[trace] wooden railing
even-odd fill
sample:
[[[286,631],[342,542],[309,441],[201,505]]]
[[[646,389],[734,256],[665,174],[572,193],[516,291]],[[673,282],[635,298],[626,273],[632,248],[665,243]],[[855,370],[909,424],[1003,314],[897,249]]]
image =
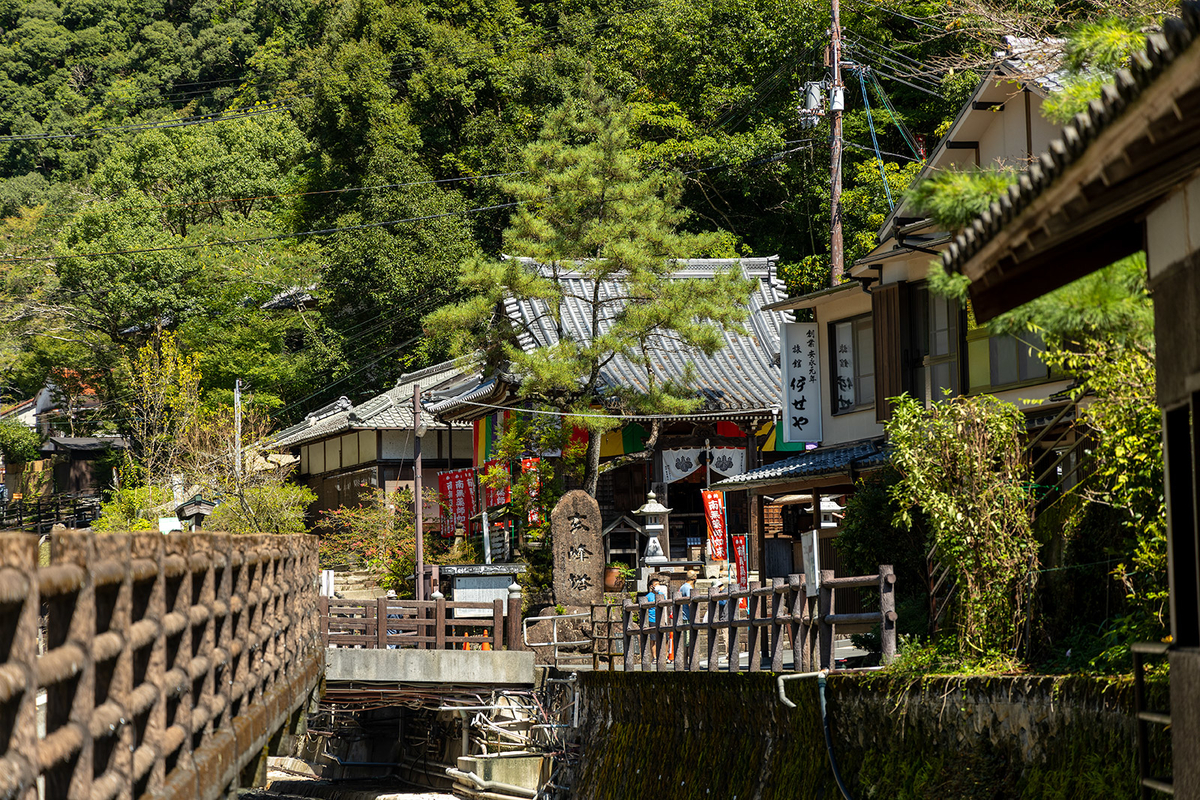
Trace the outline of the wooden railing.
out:
[[[0,502],[0,530],[25,530],[48,534],[55,524],[61,524],[70,529],[83,529],[100,516],[100,498],[95,496],[73,497],[54,496],[46,498]]]
[[[442,650],[485,645],[491,649],[523,650],[520,631],[521,619],[521,591],[511,587],[507,599],[490,602],[448,601],[438,592],[428,601],[386,599],[356,601],[320,597],[320,628],[324,646],[329,647],[375,649],[413,648]],[[486,616],[464,615],[469,611],[486,612]]]
[[[634,670],[639,662],[642,671],[720,671],[720,639],[728,639],[725,648],[730,673],[740,670],[741,632],[745,631],[749,671],[762,671],[763,663],[758,651],[767,650],[772,672],[785,671],[785,633],[792,653],[791,670],[835,669],[834,646],[837,634],[867,632],[880,625],[882,656],[886,664],[896,653],[895,575],[891,565],[881,565],[876,575],[835,578],[832,571],[822,570],[818,597],[808,598],[804,576],[795,574],[775,579],[769,587],[752,581],[748,590],[693,595],[654,602],[626,600],[623,605],[624,670]],[[877,587],[880,593],[879,611],[838,615],[834,607],[835,588]],[[744,616],[736,612],[743,598],[748,605]],[[654,624],[648,622],[651,608],[657,610]],[[615,669],[615,659],[609,659],[609,669]],[[610,640],[603,649],[612,649]]]

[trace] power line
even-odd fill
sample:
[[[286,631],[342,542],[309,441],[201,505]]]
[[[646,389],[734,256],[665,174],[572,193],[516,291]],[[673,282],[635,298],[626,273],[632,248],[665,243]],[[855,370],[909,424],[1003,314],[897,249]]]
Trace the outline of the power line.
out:
[[[201,249],[207,247],[249,244],[314,235],[323,235],[384,227],[401,224],[428,221],[473,213],[477,213],[514,207],[529,201],[517,201],[508,203],[425,216],[348,226],[296,232],[233,240],[222,240],[192,244],[110,251],[27,257],[0,258],[0,263],[12,263],[46,261],[75,258],[85,258]]]
[[[268,113],[276,113],[293,108],[293,102],[268,108],[233,113],[222,116],[214,115],[203,115],[170,122],[146,123],[92,129],[75,133],[61,134],[37,134],[0,136],[0,142],[12,141],[54,140],[84,138],[106,133],[128,131],[140,131],[165,128],[170,128],[237,120]],[[310,97],[312,95],[303,95],[299,98]]]
[[[347,187],[334,189],[232,198],[211,198],[183,203],[162,204],[138,206],[136,210],[144,210],[160,208],[179,208],[202,205],[209,205],[275,199],[366,191],[452,183],[524,175],[525,171],[497,173],[475,176],[469,176],[369,186]],[[89,213],[96,213],[83,209],[73,212],[48,213],[44,216],[73,217]],[[120,213],[121,209],[112,209],[103,213]]]
[[[741,409],[733,411],[693,413],[659,414],[608,414],[563,412],[546,410],[516,408],[473,401],[459,401],[464,405],[499,410],[516,411],[523,414],[535,414],[565,418],[586,418],[640,420],[655,420],[715,418],[727,418],[732,412],[739,415],[752,414],[769,414],[773,417],[777,416],[779,410],[777,406],[749,409]]]
[[[918,25],[923,26],[946,34],[946,29],[931,23],[926,20],[908,15],[889,7],[872,2],[869,0],[856,0],[854,1],[862,4],[893,15]]]

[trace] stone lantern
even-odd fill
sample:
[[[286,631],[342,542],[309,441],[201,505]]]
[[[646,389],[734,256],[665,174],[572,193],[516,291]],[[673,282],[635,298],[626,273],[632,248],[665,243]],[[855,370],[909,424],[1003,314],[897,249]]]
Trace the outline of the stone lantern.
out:
[[[671,509],[665,507],[657,501],[655,492],[648,492],[645,505],[631,513],[644,518],[644,530],[648,537],[648,541],[642,561],[647,566],[666,564],[669,560],[669,554],[665,553],[659,537],[665,532],[666,518]]]

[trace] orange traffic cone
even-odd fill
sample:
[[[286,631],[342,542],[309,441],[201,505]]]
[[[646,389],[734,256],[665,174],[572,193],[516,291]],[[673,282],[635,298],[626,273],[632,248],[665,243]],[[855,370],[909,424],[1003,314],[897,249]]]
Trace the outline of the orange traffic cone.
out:
[[[490,642],[483,642],[481,646],[481,651],[491,651],[492,649]]]

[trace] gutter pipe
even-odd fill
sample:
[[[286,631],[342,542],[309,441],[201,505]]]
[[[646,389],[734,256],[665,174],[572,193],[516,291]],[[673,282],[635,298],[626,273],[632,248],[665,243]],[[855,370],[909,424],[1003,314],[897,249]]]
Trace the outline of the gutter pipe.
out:
[[[798,707],[786,696],[785,681],[813,677],[817,679],[819,695],[819,703],[824,739],[831,770],[839,790],[845,800],[852,800],[840,773],[833,749],[826,699],[826,686],[827,670],[813,672],[779,675],[776,680],[778,695],[782,703],[788,707],[793,709]]]

